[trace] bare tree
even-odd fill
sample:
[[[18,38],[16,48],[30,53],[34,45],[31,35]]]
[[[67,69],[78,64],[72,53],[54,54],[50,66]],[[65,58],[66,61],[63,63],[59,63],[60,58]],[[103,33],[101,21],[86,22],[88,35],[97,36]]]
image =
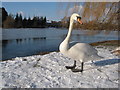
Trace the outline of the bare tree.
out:
[[[118,25],[118,19],[120,11],[119,7],[118,2],[84,2],[83,6],[82,10],[83,8],[83,12],[81,13],[82,15],[83,20],[84,18],[84,23],[91,24],[87,26],[89,26],[92,28],[99,29],[98,28],[104,29],[107,28],[111,29],[111,28],[115,29]],[[76,12],[79,13],[79,9],[81,9],[77,7],[82,3],[80,2],[75,2],[73,3],[68,3],[68,6],[67,4],[65,13],[66,17],[69,12],[69,10],[72,6],[73,7],[75,8],[71,10],[73,10],[72,13]],[[92,27],[91,26],[92,24],[94,26]]]

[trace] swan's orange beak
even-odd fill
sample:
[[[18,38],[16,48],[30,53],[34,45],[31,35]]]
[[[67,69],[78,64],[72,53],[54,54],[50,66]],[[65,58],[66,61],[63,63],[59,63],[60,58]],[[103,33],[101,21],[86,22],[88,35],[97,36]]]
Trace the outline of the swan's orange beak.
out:
[[[81,24],[83,24],[80,18],[78,18],[77,21]]]

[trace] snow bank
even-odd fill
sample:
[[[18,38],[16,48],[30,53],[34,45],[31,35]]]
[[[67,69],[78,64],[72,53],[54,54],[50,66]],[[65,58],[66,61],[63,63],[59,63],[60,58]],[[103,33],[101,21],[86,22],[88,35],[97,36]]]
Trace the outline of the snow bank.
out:
[[[11,60],[0,62],[1,66],[2,78],[2,87],[9,88],[51,88],[49,87],[58,88],[75,88],[79,87],[84,88],[118,88],[118,64],[120,61],[117,56],[112,55],[109,50],[110,49],[98,48],[97,49],[98,51],[101,56],[105,57],[105,58],[99,61],[94,61],[94,63],[93,63],[90,61],[85,63],[84,69],[83,73],[77,72],[78,73],[74,73],[70,70],[68,70],[64,67],[67,65],[71,65],[73,64],[73,60],[63,56],[61,53],[57,52],[53,52],[49,54],[43,55],[38,55],[26,57],[17,57],[13,60]]]

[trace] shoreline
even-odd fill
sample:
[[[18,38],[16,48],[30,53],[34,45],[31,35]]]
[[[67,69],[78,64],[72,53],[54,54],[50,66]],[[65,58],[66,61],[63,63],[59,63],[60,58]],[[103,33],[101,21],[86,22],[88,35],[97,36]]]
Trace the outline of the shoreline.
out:
[[[0,27],[2,29],[40,29],[51,28],[60,29],[58,30],[67,29],[69,28],[61,27],[57,27],[59,28],[54,27],[50,27],[38,28],[39,27],[35,28],[6,28]],[[120,30],[118,29],[89,29],[77,28],[73,28],[76,30],[84,30],[82,31],[86,30],[97,31],[95,30],[100,31],[118,31],[119,33]]]
[[[105,46],[111,46],[115,47],[120,46],[120,40],[107,40],[109,41],[104,41],[98,42],[90,43],[90,45],[95,46],[100,46],[98,45]],[[38,54],[34,54],[37,55],[43,55],[51,53],[52,52],[41,52]],[[54,52],[58,52],[60,51],[56,51]],[[112,44],[111,45],[111,43],[112,43]]]
[[[89,44],[92,45],[94,47],[99,46],[97,47],[101,46],[105,46],[107,48],[111,47],[111,49],[115,49],[116,47],[120,46],[120,40],[110,40],[108,41],[104,41],[91,43]],[[30,55],[30,56],[39,55],[44,55],[49,54],[53,52],[58,52],[60,51],[55,51],[49,52],[45,51],[47,52],[40,52],[37,54]],[[13,59],[14,61],[14,58],[10,58],[12,59],[2,60],[0,62],[3,61],[12,60]],[[22,56],[25,57],[30,57],[28,56]],[[16,58],[16,57],[15,56],[15,58]]]
[[[90,43],[90,45],[94,46],[101,45],[108,46],[106,45],[111,46],[119,46],[120,44],[120,40],[108,40],[106,41],[97,42],[93,43]]]
[[[2,87],[7,88],[66,88],[70,87],[71,88],[75,87],[78,88],[78,87],[85,88],[118,88],[119,79],[118,76],[118,71],[119,73],[118,66],[119,62],[120,64],[120,59],[116,56],[111,53],[109,48],[101,47],[100,48],[94,47],[98,50],[98,54],[105,58],[98,60],[93,60],[93,62],[90,60],[86,62],[85,63],[84,69],[83,73],[77,72],[79,73],[73,73],[72,71],[65,68],[66,64],[68,66],[73,64],[73,60],[69,58],[65,57],[65,56],[58,52],[52,52],[48,54],[42,55],[38,55],[23,57],[17,57],[13,59],[15,60],[10,60],[2,62],[0,62],[1,66],[2,80],[3,82]],[[77,67],[80,68],[80,66]]]

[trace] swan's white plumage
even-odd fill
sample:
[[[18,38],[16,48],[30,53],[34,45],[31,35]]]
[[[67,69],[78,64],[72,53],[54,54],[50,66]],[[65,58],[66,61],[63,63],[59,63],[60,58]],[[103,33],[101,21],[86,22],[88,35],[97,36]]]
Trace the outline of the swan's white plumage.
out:
[[[69,30],[67,36],[64,41],[60,44],[59,48],[60,52],[64,54],[66,56],[71,58],[75,60],[79,60],[79,61],[83,62],[93,59],[91,60],[95,59],[98,59],[103,58],[97,54],[97,50],[90,45],[86,43],[76,43],[72,45],[74,46],[71,46],[69,42],[70,42],[71,33],[72,33],[73,22],[76,21],[76,17],[79,16],[79,15],[75,13],[75,14],[72,15],[70,19],[70,23]]]

